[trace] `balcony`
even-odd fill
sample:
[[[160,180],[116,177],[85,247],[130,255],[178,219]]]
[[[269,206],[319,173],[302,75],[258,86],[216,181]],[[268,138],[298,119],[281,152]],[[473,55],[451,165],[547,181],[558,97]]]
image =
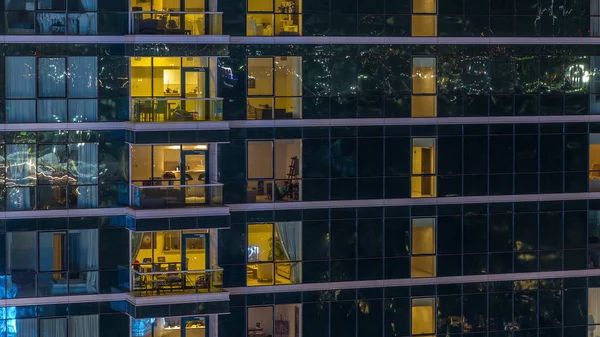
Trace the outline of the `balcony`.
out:
[[[222,292],[223,269],[213,265],[213,269],[199,270],[171,271],[143,272],[139,272],[136,270],[132,270],[132,294],[135,296],[156,296],[165,295],[188,294],[209,293]]]
[[[133,11],[131,14],[131,21],[130,34],[158,35],[192,35],[196,36],[209,35],[222,35],[222,12],[199,12],[159,11]]]
[[[132,99],[132,121],[137,122],[170,122],[193,121],[221,121],[223,118],[223,98],[197,98],[193,99],[165,98],[142,98],[142,99]]]
[[[132,207],[143,209],[161,209],[172,208],[195,207],[216,207],[224,205],[222,196],[223,190],[223,184],[218,183],[206,184],[174,185],[180,181],[154,180],[141,182],[144,184],[150,184],[150,186],[138,185],[134,182],[131,186],[132,198],[131,203]],[[174,183],[171,185],[161,185],[164,183]]]

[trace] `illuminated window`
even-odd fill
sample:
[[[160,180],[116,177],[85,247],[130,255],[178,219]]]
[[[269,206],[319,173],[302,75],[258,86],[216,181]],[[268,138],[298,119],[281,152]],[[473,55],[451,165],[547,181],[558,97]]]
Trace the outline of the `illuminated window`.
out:
[[[283,305],[249,307],[247,311],[247,336],[274,336],[278,337],[297,336],[303,336],[302,331],[302,304],[285,304]]]
[[[411,117],[433,117],[437,116],[437,98],[436,94],[437,88],[437,80],[436,59],[432,57],[414,57],[412,63],[412,84]]]
[[[290,284],[301,283],[301,271],[302,227],[302,222],[280,222],[282,223],[248,224],[247,269],[247,286],[257,286],[279,284]]]
[[[281,57],[272,57],[248,58],[248,68],[247,91],[248,95],[247,106],[247,119],[297,119],[301,118],[302,108],[302,57],[283,56]]]
[[[411,333],[413,336],[434,337],[436,331],[435,298],[413,298],[411,305]]]
[[[426,197],[436,197],[436,142],[435,138],[413,138],[412,143],[412,164],[411,187],[411,195],[413,198]]]
[[[437,7],[436,0],[413,0],[412,31],[412,36],[437,36]]]
[[[591,134],[589,138],[589,192],[595,192],[600,191],[600,134]]]
[[[247,36],[298,36],[302,35],[302,0],[248,0],[247,20]]]
[[[436,241],[435,218],[418,218],[412,220],[411,229],[411,278],[428,277],[436,277]]]
[[[222,101],[216,97],[216,89],[210,79],[210,74],[216,71],[216,63],[207,57],[133,57],[131,61],[131,96],[136,98],[132,100],[134,121],[144,122],[217,120],[221,119]]]

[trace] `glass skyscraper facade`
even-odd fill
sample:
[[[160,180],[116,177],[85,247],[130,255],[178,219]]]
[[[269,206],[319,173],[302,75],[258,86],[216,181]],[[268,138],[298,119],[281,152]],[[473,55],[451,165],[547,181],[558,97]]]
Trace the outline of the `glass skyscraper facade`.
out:
[[[596,0],[128,0],[4,0],[0,5],[0,337],[600,337],[600,3]]]

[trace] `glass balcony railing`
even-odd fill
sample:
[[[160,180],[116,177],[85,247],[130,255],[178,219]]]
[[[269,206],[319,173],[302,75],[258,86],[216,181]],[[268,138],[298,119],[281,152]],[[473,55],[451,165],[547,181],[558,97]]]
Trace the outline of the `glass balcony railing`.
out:
[[[132,100],[132,121],[137,122],[166,122],[197,121],[219,121],[223,119],[223,98],[137,98]]]
[[[132,293],[136,296],[148,296],[202,293],[222,292],[223,269],[213,265],[213,269],[199,270],[171,271],[142,272],[132,269]]]
[[[223,184],[218,183],[208,184],[180,185],[175,185],[176,182],[163,180],[159,185],[145,186],[136,185],[136,181],[131,186],[132,195],[131,206],[142,209],[159,209],[172,208],[195,207],[208,207],[223,206],[223,200],[222,196],[223,188]],[[157,180],[150,183],[157,183]],[[168,183],[174,183],[169,186]]]
[[[262,180],[249,180],[247,186],[247,203],[285,202],[302,201],[302,182],[301,178],[296,178],[292,179]]]
[[[181,35],[222,35],[222,12],[192,12],[162,11],[135,11],[130,14],[132,15],[130,31],[131,34],[143,34],[154,35],[158,34]]]

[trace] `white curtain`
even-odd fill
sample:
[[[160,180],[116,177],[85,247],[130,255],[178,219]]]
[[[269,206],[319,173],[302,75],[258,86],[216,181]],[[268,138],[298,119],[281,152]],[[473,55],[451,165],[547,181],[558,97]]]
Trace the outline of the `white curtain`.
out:
[[[97,9],[97,0],[80,0],[81,3],[83,7],[84,11],[96,11]]]
[[[96,99],[70,99],[68,104],[69,112],[69,122],[89,122],[98,120],[97,116],[98,112],[98,103]]]
[[[6,118],[7,122],[12,123],[32,122],[36,122],[36,100],[6,100]]]
[[[26,210],[32,207],[31,198],[30,187],[23,186],[33,186],[36,178],[36,168],[35,163],[36,153],[34,145],[24,144],[10,144],[6,146],[7,152],[7,186],[21,186],[8,188],[8,210]]]
[[[67,337],[67,318],[55,318],[53,319],[40,319],[40,337]]]
[[[67,101],[63,99],[55,99],[51,100],[45,99],[47,100],[38,100],[38,114],[37,122],[44,123],[53,123],[66,122],[67,110]]]
[[[301,263],[294,263],[294,261],[301,261],[302,257],[301,255],[302,243],[302,222],[298,221],[296,222],[282,222],[276,223],[276,230],[288,258],[292,263],[292,281],[295,283],[300,283],[301,279]]]
[[[77,146],[77,159],[75,163],[74,174],[77,180],[78,189],[78,208],[92,208],[98,206],[98,190],[97,186],[88,186],[91,184],[98,184],[98,143],[80,143],[78,144],[73,144]]]
[[[39,96],[44,97],[66,97],[66,62],[65,58],[38,58],[39,68],[39,77],[38,82],[39,92]]]
[[[5,62],[6,90],[6,98],[35,98],[36,88],[36,72],[35,57],[6,57]]]
[[[99,315],[86,315],[84,316],[69,316],[69,337],[99,337]]]
[[[80,246],[79,248],[83,266],[80,266],[81,270],[86,271],[86,284],[88,292],[97,292],[98,271],[97,273],[98,265],[98,229],[90,229],[88,230],[82,230],[80,235],[81,239]]]
[[[84,13],[72,13],[68,14],[68,31],[69,35],[97,35],[97,12],[86,12]]]
[[[88,98],[97,96],[97,57],[69,57],[69,97],[76,98]]]
[[[33,318],[29,319],[17,319],[16,322],[16,333],[15,337],[38,337],[37,330],[37,319]]]

